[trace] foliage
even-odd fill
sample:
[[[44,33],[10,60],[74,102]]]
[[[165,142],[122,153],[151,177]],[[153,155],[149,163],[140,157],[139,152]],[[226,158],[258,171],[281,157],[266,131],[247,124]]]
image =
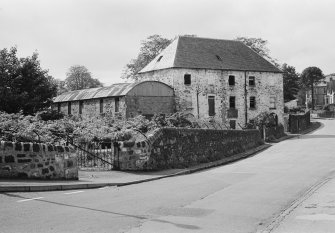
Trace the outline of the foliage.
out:
[[[91,78],[91,74],[85,66],[75,65],[70,67],[67,73],[67,76],[65,80],[66,88],[69,90],[79,90],[89,88],[101,87],[103,86],[101,82],[97,79]],[[59,84],[62,85],[62,83]]]
[[[38,58],[38,53],[35,52],[31,57],[21,58],[17,58],[17,49],[13,46],[8,52],[7,48],[0,50],[0,111],[5,111],[9,113],[17,113],[21,111],[25,114],[32,114],[50,106],[52,99],[56,94],[57,90],[54,79],[48,75],[48,71],[41,68]]]
[[[49,110],[42,111],[37,113],[36,116],[42,120],[44,121],[57,120],[64,118],[64,114],[60,112],[54,110],[48,109]]]
[[[279,67],[279,65],[276,59],[272,58],[270,55],[270,51],[267,46],[268,41],[261,38],[245,37],[237,37],[235,40],[243,42],[246,45],[252,49],[257,53],[264,58],[269,61],[276,66]]]
[[[69,90],[67,86],[65,81],[59,79],[55,79],[55,83],[57,86],[57,95],[60,95],[64,93],[69,91]]]
[[[276,115],[272,113],[268,112],[263,112],[259,114],[254,118],[253,118],[251,122],[253,122],[254,125],[260,128],[264,126],[266,127],[270,127],[278,125],[277,124]]]
[[[137,57],[138,58],[133,59],[126,65],[124,70],[123,73],[122,78],[127,79],[132,79],[136,81],[139,79],[139,76],[136,74],[145,67],[151,61],[164,49],[172,42],[172,41],[173,40],[164,38],[159,35],[155,34],[150,36],[145,40],[141,42],[141,46],[140,51]]]
[[[287,65],[288,64],[283,64],[281,70],[282,68],[283,73],[284,91],[284,101],[286,102],[296,99],[296,95],[298,94],[300,87],[300,85],[299,74],[296,72],[295,67]]]
[[[301,83],[304,87],[309,89],[311,90],[312,100],[314,100],[314,86],[320,82],[324,77],[323,73],[321,69],[317,67],[309,67],[305,69],[304,69],[301,75]],[[312,101],[311,106],[314,111],[314,101]]]

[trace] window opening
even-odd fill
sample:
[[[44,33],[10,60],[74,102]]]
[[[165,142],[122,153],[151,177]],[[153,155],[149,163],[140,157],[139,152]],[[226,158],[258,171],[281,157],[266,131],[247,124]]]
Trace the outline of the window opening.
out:
[[[189,74],[185,74],[184,77],[184,84],[187,85],[191,85],[191,75]]]
[[[235,109],[235,96],[230,96],[229,101],[229,106],[230,108]]]

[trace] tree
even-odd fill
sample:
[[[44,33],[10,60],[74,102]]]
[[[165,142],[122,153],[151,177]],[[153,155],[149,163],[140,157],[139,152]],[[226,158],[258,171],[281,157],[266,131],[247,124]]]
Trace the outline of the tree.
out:
[[[38,58],[38,53],[35,52],[31,57],[23,58],[19,59],[16,55],[17,51],[16,47],[12,47],[8,52],[7,48],[0,50],[0,111],[4,111],[10,113],[16,113],[22,110],[24,114],[32,114],[50,106],[52,99],[56,94],[57,88],[52,77],[48,75],[48,71],[41,68]]]
[[[57,86],[57,95],[60,95],[64,93],[69,91],[69,90],[66,85],[66,82],[64,81],[59,79],[55,79],[55,83]]]
[[[284,63],[281,68],[283,72],[284,92],[284,98],[285,102],[295,99],[296,99],[296,96],[300,89],[300,85],[299,74],[296,72],[295,67],[291,66],[288,65]]]
[[[324,80],[324,75],[321,69],[317,67],[309,67],[304,69],[301,75],[301,84],[305,87],[311,90],[312,102],[312,108],[314,111],[314,86],[319,83],[323,78]]]
[[[123,72],[122,77],[122,78],[127,79],[131,79],[135,80],[135,81],[139,79],[137,73],[142,69],[151,61],[163,50],[172,42],[172,41],[173,40],[164,38],[159,35],[152,35],[148,37],[147,38],[147,39],[141,42],[141,45],[140,52],[137,57],[137,58],[131,60],[126,66]]]
[[[277,61],[277,60],[271,57],[270,55],[270,51],[267,47],[267,45],[268,41],[261,38],[243,37],[237,37],[235,40],[243,42],[246,45],[252,49],[261,56],[272,63],[273,64],[278,67],[280,66]]]
[[[65,80],[65,83],[68,90],[79,90],[89,88],[101,87],[104,85],[97,79],[91,78],[91,74],[85,66],[75,65],[70,67],[67,73],[67,76]]]

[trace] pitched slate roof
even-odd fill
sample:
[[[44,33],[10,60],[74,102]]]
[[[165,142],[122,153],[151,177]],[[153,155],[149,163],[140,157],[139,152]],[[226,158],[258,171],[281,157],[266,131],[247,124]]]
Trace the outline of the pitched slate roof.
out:
[[[117,83],[119,84],[114,84],[110,86],[106,87],[94,88],[78,90],[67,92],[55,97],[54,102],[54,103],[59,102],[63,102],[80,100],[91,99],[109,97],[125,96],[132,88],[138,84],[139,83]]]
[[[208,69],[224,70],[247,71],[280,72],[283,72],[251,49],[242,42],[233,40],[227,40],[193,37],[181,36],[175,39],[171,44],[138,73],[143,73],[161,69],[174,68],[185,68]]]

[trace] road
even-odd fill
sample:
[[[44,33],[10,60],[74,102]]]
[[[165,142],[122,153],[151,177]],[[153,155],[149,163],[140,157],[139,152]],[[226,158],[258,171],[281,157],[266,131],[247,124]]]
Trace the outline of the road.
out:
[[[0,232],[10,233],[15,232],[44,232],[126,232],[130,233],[149,232],[222,232],[232,233],[271,232],[277,230],[286,215],[289,215],[291,208],[308,194],[315,191],[317,187],[321,187],[323,182],[334,175],[335,161],[334,145],[335,141],[335,121],[329,120],[321,120],[323,126],[314,133],[278,143],[266,150],[252,157],[227,165],[197,173],[128,186],[97,189],[32,193],[10,193],[0,194]]]

